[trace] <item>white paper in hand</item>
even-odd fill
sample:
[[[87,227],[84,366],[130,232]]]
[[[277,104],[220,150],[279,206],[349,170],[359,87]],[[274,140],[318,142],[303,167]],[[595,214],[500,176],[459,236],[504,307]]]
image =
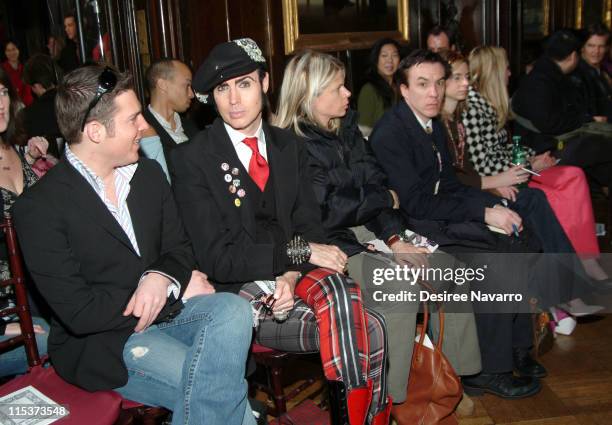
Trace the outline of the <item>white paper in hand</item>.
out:
[[[254,282],[257,284],[262,291],[269,295],[274,293],[276,285],[276,281],[264,280],[259,280]]]

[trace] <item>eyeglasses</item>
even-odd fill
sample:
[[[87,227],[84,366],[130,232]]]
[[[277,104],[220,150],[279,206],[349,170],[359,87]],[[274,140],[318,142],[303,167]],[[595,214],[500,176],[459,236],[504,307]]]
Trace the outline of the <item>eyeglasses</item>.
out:
[[[94,97],[90,103],[88,107],[85,115],[82,122],[81,128],[81,132],[83,132],[86,123],[93,108],[97,105],[101,98],[104,94],[111,91],[115,88],[117,81],[117,77],[112,68],[106,67],[100,75],[98,79],[98,85],[96,93]]]

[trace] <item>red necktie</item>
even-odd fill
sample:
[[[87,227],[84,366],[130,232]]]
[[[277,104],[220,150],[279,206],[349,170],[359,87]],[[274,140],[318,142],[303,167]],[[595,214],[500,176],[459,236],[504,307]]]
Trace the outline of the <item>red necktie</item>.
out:
[[[252,150],[253,154],[250,159],[248,172],[250,176],[260,189],[263,192],[269,175],[269,167],[267,162],[264,157],[260,153],[258,147],[258,141],[257,137],[248,137],[242,141]]]

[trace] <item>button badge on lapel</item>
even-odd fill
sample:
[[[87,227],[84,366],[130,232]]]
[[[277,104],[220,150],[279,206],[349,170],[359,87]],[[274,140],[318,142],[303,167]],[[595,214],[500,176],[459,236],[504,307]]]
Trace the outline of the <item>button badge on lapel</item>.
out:
[[[234,207],[239,207],[243,204],[240,198],[242,198],[246,195],[246,191],[241,186],[241,181],[238,177],[240,172],[239,168],[235,167],[231,167],[229,164],[225,162],[221,164],[221,170],[225,173],[223,176],[225,182],[230,183],[228,187],[230,194],[238,196],[234,200]]]

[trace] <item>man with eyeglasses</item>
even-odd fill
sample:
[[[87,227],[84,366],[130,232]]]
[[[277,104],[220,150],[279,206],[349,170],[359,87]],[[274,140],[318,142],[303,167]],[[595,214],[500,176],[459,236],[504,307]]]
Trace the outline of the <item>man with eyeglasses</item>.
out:
[[[232,294],[216,294],[204,274],[194,270],[195,262],[167,182],[159,166],[151,160],[138,158],[138,146],[142,133],[147,127],[129,76],[101,66],[88,66],[76,70],[67,75],[57,90],[56,111],[60,128],[67,142],[65,157],[33,190],[25,192],[14,206],[15,221],[25,259],[35,283],[54,312],[49,341],[49,353],[57,373],[67,381],[90,391],[114,389],[126,398],[149,405],[162,406],[173,411],[173,424],[255,424],[248,404],[245,365],[251,338],[251,309],[247,302]]]

